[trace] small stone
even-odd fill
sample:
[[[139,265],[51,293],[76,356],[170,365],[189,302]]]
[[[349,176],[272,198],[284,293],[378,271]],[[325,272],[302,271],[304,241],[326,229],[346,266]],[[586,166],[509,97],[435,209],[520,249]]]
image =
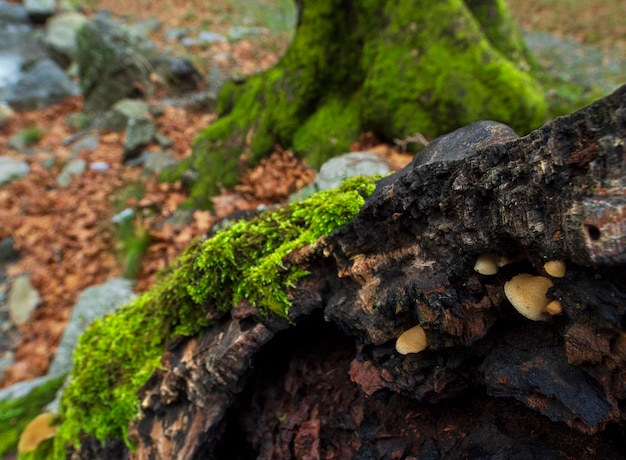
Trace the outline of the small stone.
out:
[[[91,124],[92,120],[90,116],[82,112],[75,112],[77,113],[72,113],[67,116],[66,120],[66,124],[71,128],[78,130],[82,130],[87,128]]]
[[[7,237],[0,240],[0,264],[10,263],[14,261],[18,258],[18,254],[14,249],[14,239],[11,237]]]
[[[378,174],[388,174],[390,171],[389,166],[384,161],[374,154],[366,152],[353,152],[336,157],[329,160],[322,165],[315,181],[316,186],[320,190],[327,190],[339,186],[345,179],[356,176],[372,176]]]
[[[100,138],[96,135],[88,135],[74,143],[71,150],[72,152],[72,156],[75,157],[82,151],[87,151],[91,152],[97,149],[99,145]]]
[[[59,103],[68,97],[78,95],[79,91],[78,85],[51,59],[46,57],[38,57],[24,64],[17,80],[3,99],[15,109],[36,109]]]
[[[147,172],[154,173],[158,174],[168,167],[176,163],[176,161],[173,156],[173,153],[169,151],[161,151],[163,152],[147,153],[144,156],[144,168]]]
[[[232,41],[237,41],[250,38],[255,37],[266,34],[269,31],[265,28],[261,27],[234,26],[229,28],[228,38]]]
[[[91,162],[89,166],[90,170],[98,171],[100,172],[108,170],[110,166],[109,163],[105,162]]]
[[[0,157],[0,185],[10,182],[12,180],[21,178],[25,176],[29,173],[29,167],[27,163],[23,161],[15,160],[9,157]]]
[[[29,275],[20,275],[13,281],[8,298],[8,306],[11,319],[15,325],[22,325],[27,321],[31,313],[37,306],[42,301],[38,291],[32,286]]]
[[[77,160],[72,160],[66,164],[57,178],[56,183],[61,187],[67,187],[71,183],[73,176],[78,176],[82,174],[85,170],[87,165],[87,161],[80,159],[75,159]]]
[[[76,31],[88,21],[88,17],[76,12],[69,12],[53,16],[46,24],[46,31],[43,42],[47,46],[56,62],[60,64],[63,68],[67,68],[74,59],[76,52]]]
[[[56,0],[24,0],[23,5],[29,17],[34,23],[43,24],[49,17],[54,15],[56,11]]]
[[[156,129],[152,121],[146,118],[137,119],[133,118],[128,121],[126,132],[126,136],[123,153],[123,158],[125,162],[135,158],[141,153],[142,149],[152,142],[156,133]]]
[[[125,220],[134,216],[134,210],[130,208],[125,208],[125,209],[118,213],[112,217],[112,223],[117,224]]]
[[[12,108],[5,104],[1,103],[0,104],[0,128],[6,124],[15,114],[15,113]]]
[[[123,131],[127,126],[130,119],[149,119],[149,106],[144,101],[133,99],[123,99],[114,104],[110,110],[105,114],[105,128],[114,131]]]

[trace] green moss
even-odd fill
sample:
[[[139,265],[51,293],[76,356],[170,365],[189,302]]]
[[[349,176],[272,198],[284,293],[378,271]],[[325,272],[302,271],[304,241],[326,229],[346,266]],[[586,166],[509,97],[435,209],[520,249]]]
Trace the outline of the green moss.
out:
[[[324,162],[336,155],[350,151],[351,143],[358,138],[360,130],[360,103],[356,95],[351,101],[344,97],[332,96],[323,99],[319,107],[312,116],[307,119],[297,130],[293,139],[293,147],[296,152],[304,152],[304,158],[311,167],[319,169]]]
[[[78,443],[81,433],[92,435],[103,442],[109,437],[121,439],[129,446],[128,425],[140,409],[136,393],[159,366],[165,345],[177,335],[196,336],[206,325],[207,308],[227,311],[244,298],[265,314],[272,312],[287,318],[290,302],[286,290],[307,273],[296,267],[285,267],[281,261],[292,250],[315,242],[320,237],[351,221],[375,187],[375,178],[352,178],[335,190],[321,192],[308,199],[278,210],[265,212],[248,222],[239,222],[204,241],[196,240],[163,275],[151,291],[139,297],[113,314],[95,321],[80,338],[74,357],[74,368],[71,382],[64,394],[62,405],[63,422],[55,439],[55,458],[64,458],[66,445]]]
[[[503,54],[503,56],[515,63],[517,67],[527,70],[532,67],[536,66],[535,59],[530,52],[526,44],[520,29],[514,19],[513,16],[503,0],[473,0],[464,2],[481,26],[482,30],[492,46]]]
[[[41,128],[37,126],[32,126],[20,131],[14,135],[10,138],[9,145],[17,149],[24,149],[32,146],[41,140],[44,134]]]
[[[65,380],[65,375],[53,379],[36,388],[27,395],[16,399],[0,401],[0,456],[3,456],[9,452],[16,449],[20,434],[26,425],[35,417],[41,413],[44,407],[54,399],[57,392]]]
[[[526,132],[542,124],[546,116],[546,106],[541,88],[529,75],[522,71],[492,47],[481,30],[479,24],[461,2],[437,2],[417,12],[410,0],[387,8],[405,10],[406,14],[389,10],[382,14],[393,19],[383,34],[365,46],[363,68],[369,69],[364,85],[363,124],[376,129],[387,137],[406,137],[417,132],[433,137],[480,119],[491,119],[507,123],[519,132]]]
[[[18,456],[18,460],[40,460],[48,458],[52,458],[54,451],[54,442],[53,437],[42,441],[33,451],[21,453]]]

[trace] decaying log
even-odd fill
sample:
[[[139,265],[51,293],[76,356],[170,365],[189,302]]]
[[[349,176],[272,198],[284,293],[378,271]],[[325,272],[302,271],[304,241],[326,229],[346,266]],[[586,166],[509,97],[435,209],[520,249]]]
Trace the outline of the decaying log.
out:
[[[283,263],[305,266],[311,273],[292,292],[291,322],[261,315],[243,301],[201,336],[172,344],[163,358],[163,366],[140,391],[143,412],[130,431],[137,447],[132,459],[269,458],[615,458],[624,450],[626,406],[626,147],[626,85],[607,98],[518,139],[506,126],[490,122],[476,123],[435,141],[407,168],[380,182],[356,219],[313,247],[295,251]],[[544,321],[530,321],[516,312],[504,296],[503,284],[519,272],[545,276],[544,262],[562,258],[568,267],[564,278],[555,278],[547,296],[560,302],[563,312]],[[425,330],[429,347],[420,353],[401,355],[395,351],[395,339],[404,331],[418,324]],[[503,264],[492,277],[476,273],[473,268],[478,255],[492,252]]]

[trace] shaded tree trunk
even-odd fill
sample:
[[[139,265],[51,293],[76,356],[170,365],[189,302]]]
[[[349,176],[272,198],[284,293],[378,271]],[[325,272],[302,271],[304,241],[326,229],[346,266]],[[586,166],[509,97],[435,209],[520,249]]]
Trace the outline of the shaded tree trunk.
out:
[[[231,83],[223,89],[218,106],[219,119],[197,136],[192,157],[163,176],[168,179],[188,179],[196,205],[206,206],[221,186],[235,185],[240,168],[252,165],[271,152],[276,144],[293,149],[313,167],[317,167],[333,155],[348,151],[361,132],[370,131],[384,139],[405,138],[418,132],[428,137],[434,137],[480,119],[491,119],[507,123],[520,132],[526,132],[544,123],[546,108],[541,89],[527,73],[530,59],[516,26],[500,0],[430,2],[410,0],[395,2],[384,0],[355,1],[335,0],[302,1],[298,3],[300,17],[292,44],[277,66],[240,84]]]
[[[624,199],[626,164],[626,85],[607,98],[518,139],[508,127],[490,122],[476,123],[435,141],[410,166],[381,182],[356,218],[317,245],[294,251],[282,262],[302,266],[312,273],[292,290],[291,323],[275,316],[264,317],[243,301],[200,336],[171,344],[163,359],[164,365],[140,391],[142,415],[130,431],[138,449],[130,456],[137,459],[204,458],[416,458],[617,458],[624,453],[626,382],[626,203]],[[564,278],[555,278],[546,295],[561,302],[562,314],[535,323],[518,314],[504,297],[503,284],[519,272],[547,276],[542,265],[550,259],[565,259],[568,268]],[[396,337],[418,323],[425,331],[429,347],[420,353],[401,355],[394,348]],[[478,255],[489,252],[511,261],[492,276],[477,274],[472,267]],[[91,456],[94,442],[84,443]]]

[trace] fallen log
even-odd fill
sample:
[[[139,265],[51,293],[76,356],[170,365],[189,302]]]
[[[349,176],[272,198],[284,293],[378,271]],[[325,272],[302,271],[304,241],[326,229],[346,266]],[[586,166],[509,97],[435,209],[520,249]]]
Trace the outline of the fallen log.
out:
[[[624,451],[626,382],[626,174],[626,85],[608,97],[520,138],[503,124],[478,122],[434,141],[409,167],[381,181],[354,220],[315,245],[293,251],[282,261],[286,267],[296,265],[311,273],[290,290],[289,319],[263,315],[244,300],[214,321],[200,336],[175,340],[163,356],[162,366],[139,392],[142,412],[129,431],[137,449],[130,455],[119,442],[102,447],[95,439],[84,439],[81,458],[191,459],[213,458],[620,458]],[[544,279],[538,298],[552,307],[540,306],[534,321],[519,314],[505,294],[505,285],[521,273]],[[424,351],[402,354],[395,349],[398,336],[417,325],[426,339]],[[486,271],[474,265],[482,255],[494,265]],[[562,277],[547,262],[567,267]],[[521,286],[521,297],[538,297]]]

